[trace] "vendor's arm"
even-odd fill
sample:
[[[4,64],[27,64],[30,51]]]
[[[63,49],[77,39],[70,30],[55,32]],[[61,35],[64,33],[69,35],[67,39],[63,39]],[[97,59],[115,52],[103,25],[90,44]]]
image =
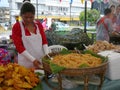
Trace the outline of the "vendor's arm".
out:
[[[110,34],[113,35],[118,35],[118,34],[114,28],[113,29],[112,21],[109,19],[108,19],[104,22],[108,23],[108,29]]]
[[[112,20],[108,19],[107,20],[106,18],[105,23],[107,23],[108,27],[108,29],[110,33],[114,31],[112,23]]]
[[[32,55],[29,54],[29,52],[27,52],[23,44],[22,39],[21,28],[19,22],[18,22],[13,26],[12,31],[12,38],[17,51],[19,52],[17,53],[19,53],[26,57],[33,62],[35,59]]]
[[[48,48],[48,44],[44,30],[42,24],[39,22],[37,22],[40,32],[40,33],[42,37],[42,43],[45,54],[48,54],[49,52]]]

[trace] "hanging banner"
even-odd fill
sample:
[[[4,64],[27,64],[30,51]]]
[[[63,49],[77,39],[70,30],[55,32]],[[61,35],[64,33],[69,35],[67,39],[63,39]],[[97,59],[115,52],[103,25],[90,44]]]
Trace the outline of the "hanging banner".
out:
[[[82,5],[84,2],[84,0],[81,0]]]
[[[100,3],[104,0],[97,0],[98,3]]]
[[[90,0],[91,4],[93,1],[94,0]]]
[[[87,0],[85,1],[90,1],[91,3],[95,1],[93,0]],[[81,0],[82,5],[83,4],[85,0]]]

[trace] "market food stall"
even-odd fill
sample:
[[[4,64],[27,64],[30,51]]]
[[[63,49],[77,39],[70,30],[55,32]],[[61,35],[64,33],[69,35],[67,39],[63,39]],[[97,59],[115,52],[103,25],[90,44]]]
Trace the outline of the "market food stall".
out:
[[[119,90],[120,88],[120,83],[119,70],[116,68],[119,68],[119,63],[117,62],[119,62],[117,58],[116,59],[115,61],[114,58],[117,57],[119,58],[119,53],[114,52],[110,51],[110,52],[105,54],[104,52],[103,55],[105,55],[109,54],[109,58],[112,58],[109,62],[110,65],[108,65],[107,72],[107,74],[103,76],[106,76],[104,77],[102,85],[101,90]],[[101,42],[97,42],[91,45],[87,46],[89,48],[86,48],[92,51],[97,53],[102,50],[104,51],[109,50],[113,50],[111,49],[118,50],[119,50],[119,46],[117,46],[113,44],[109,43],[105,41],[99,41]],[[90,82],[89,84],[89,79],[88,81],[86,77],[85,79],[86,79],[85,83],[86,83],[88,84],[84,84],[84,81],[85,80],[80,81],[79,84],[75,85],[75,87],[71,87],[67,90],[84,90],[85,88],[85,86],[87,86],[86,89],[87,90],[88,87],[89,89],[90,90],[97,90],[100,83],[99,81],[94,81],[93,79],[92,83]],[[42,90],[50,90],[54,89],[50,87],[46,84],[44,77],[41,82],[42,86],[43,89],[39,89]],[[52,84],[53,85],[59,84],[55,82],[54,82],[50,79],[47,81]],[[89,70],[90,71],[91,71],[89,68],[88,71],[87,70],[84,70],[83,69],[82,75],[84,71],[86,72],[84,73],[88,73]],[[102,69],[100,67],[98,71],[96,68],[95,71],[92,71],[91,74],[93,72],[95,73],[96,71],[97,70],[97,72]],[[72,70],[74,71],[73,74],[75,77],[75,73],[79,72],[77,71]],[[67,82],[67,87],[70,83],[72,82]],[[101,70],[104,71],[105,69],[105,68],[104,66],[103,68],[104,70]],[[82,72],[78,73],[81,74],[81,73]],[[115,68],[113,67],[116,66]],[[65,87],[64,89],[66,90]],[[91,73],[89,72],[89,74]]]
[[[119,58],[120,52],[119,54],[120,46],[115,45],[111,43],[109,43],[105,41],[99,41],[97,42],[92,45],[87,46],[87,48],[85,49],[90,50],[101,55],[106,57],[107,55],[108,59],[108,63],[107,72],[105,74],[103,82],[101,89],[102,90],[119,90],[120,88],[120,76],[119,72],[120,74],[119,67],[119,60],[120,56]],[[90,79],[86,82],[86,78],[85,81],[83,79],[82,83],[78,83],[80,84],[74,87],[69,88],[68,90],[87,90],[89,87],[89,90],[97,90],[98,88],[98,84],[94,84],[97,83],[98,83],[98,82],[90,83],[92,82],[88,83]],[[71,72],[70,71],[66,72],[68,71],[64,71],[60,72],[63,73],[58,75],[63,75],[64,73],[68,75],[68,74],[71,75]],[[46,84],[44,80],[43,82],[44,90],[46,90],[46,87],[48,89],[47,90],[51,90],[51,88],[47,87],[46,86]],[[76,73],[78,73],[78,71],[73,70],[73,72],[72,70],[73,76],[77,77],[76,76]],[[50,79],[48,81],[49,83],[54,85],[55,84],[56,84],[55,82]],[[52,72],[51,71],[50,69],[48,65],[45,70],[48,72]],[[80,73],[79,73],[80,77],[82,72],[82,76],[83,74],[84,76],[83,72],[85,72],[85,71],[88,72],[87,70],[83,71]],[[64,83],[65,82],[60,80],[62,79],[59,79],[61,83],[62,82]],[[70,85],[68,84],[72,82],[67,82],[67,85]],[[59,82],[57,82],[57,84],[62,85],[60,84],[59,83]],[[87,86],[88,84],[88,86],[86,89],[85,87]],[[63,86],[65,90],[66,90],[64,86]],[[95,70],[93,73],[94,75]],[[79,81],[78,77],[77,80]],[[62,90],[61,88],[60,90]],[[87,82],[87,85],[86,84]]]

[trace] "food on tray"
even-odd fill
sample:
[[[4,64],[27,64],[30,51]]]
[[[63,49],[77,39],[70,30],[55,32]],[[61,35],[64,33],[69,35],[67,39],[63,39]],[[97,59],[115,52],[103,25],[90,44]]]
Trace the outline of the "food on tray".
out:
[[[29,90],[34,87],[38,85],[37,84],[41,81],[40,80],[37,75],[37,73],[36,75],[32,69],[28,69],[24,67],[17,64],[16,64],[11,63],[5,66],[0,66],[0,90]]]
[[[59,66],[61,66],[67,68],[76,68],[85,67],[83,66],[88,67],[95,67],[101,65],[102,61],[101,58],[96,57],[91,55],[92,54],[83,54],[73,53],[69,53],[71,54],[66,54],[64,55],[60,54],[53,57],[53,61],[52,59],[51,62]]]
[[[113,44],[106,41],[96,41],[93,45],[89,45],[87,48],[87,50],[90,50],[96,53],[101,52],[99,51],[110,50],[118,48],[118,45],[117,48],[115,44],[114,46]]]

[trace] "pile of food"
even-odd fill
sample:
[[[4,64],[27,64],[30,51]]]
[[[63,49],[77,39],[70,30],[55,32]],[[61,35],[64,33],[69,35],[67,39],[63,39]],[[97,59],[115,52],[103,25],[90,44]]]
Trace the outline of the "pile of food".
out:
[[[84,54],[70,53],[71,54],[61,55],[56,55],[53,59],[52,61],[51,59],[51,62],[57,65],[67,68],[79,68],[83,66],[84,65],[87,67],[94,67],[99,66],[102,62],[101,58],[98,58],[93,56],[89,54]]]
[[[40,79],[39,79],[37,74],[34,73],[34,70],[25,68],[25,67],[19,65],[14,63],[15,64],[11,63],[5,66],[0,66],[0,90],[30,90],[34,87],[37,86],[38,83],[40,83]]]
[[[96,41],[93,45],[89,45],[87,48],[87,50],[90,50],[96,53],[101,52],[99,51],[110,50],[114,49],[119,48],[119,46],[113,45],[113,44],[106,41]]]

